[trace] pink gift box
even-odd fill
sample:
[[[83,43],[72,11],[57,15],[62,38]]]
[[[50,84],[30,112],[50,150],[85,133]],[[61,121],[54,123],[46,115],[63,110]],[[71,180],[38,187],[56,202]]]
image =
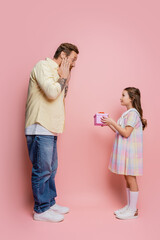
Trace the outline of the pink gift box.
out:
[[[101,118],[104,117],[108,118],[106,117],[110,116],[108,114],[103,112],[98,112],[100,113],[96,113],[94,116],[94,125],[97,126],[103,126],[103,123],[101,122]]]

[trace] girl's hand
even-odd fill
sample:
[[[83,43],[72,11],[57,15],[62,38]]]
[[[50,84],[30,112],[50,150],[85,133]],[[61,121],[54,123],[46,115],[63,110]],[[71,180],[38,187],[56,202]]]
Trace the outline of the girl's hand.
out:
[[[103,124],[107,126],[112,124],[113,120],[112,118],[108,117],[109,118],[103,117],[102,116],[101,120]]]

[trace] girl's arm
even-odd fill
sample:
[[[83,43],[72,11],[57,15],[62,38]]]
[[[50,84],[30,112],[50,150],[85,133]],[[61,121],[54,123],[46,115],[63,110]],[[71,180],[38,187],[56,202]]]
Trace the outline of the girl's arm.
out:
[[[133,127],[129,126],[127,126],[124,128],[123,128],[115,122],[112,118],[108,117],[109,118],[102,117],[102,120],[103,124],[108,125],[113,131],[113,128],[119,132],[119,134],[126,138],[128,138],[132,132],[133,131]]]
[[[111,125],[105,124],[103,121],[104,126],[103,124],[102,127],[105,126],[111,127],[110,128],[111,130],[115,132],[116,132],[116,129]]]
[[[116,130],[112,125],[108,125],[108,127],[111,127],[109,128],[115,132],[116,132]]]

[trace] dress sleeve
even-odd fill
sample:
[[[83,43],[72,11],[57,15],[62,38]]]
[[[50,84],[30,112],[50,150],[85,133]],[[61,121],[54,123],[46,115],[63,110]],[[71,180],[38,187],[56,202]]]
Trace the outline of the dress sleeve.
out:
[[[134,111],[132,111],[128,113],[127,116],[125,123],[125,126],[130,126],[134,128],[137,124],[139,122],[139,118],[138,114]]]

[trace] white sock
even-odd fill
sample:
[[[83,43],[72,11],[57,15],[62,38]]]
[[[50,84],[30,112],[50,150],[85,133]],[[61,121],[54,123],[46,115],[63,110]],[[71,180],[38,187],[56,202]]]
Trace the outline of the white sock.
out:
[[[133,209],[131,210],[136,211],[137,210],[137,206],[138,196],[139,192],[136,192],[130,191],[130,204],[129,205],[130,209]]]
[[[127,204],[129,207],[130,201],[130,188],[126,188],[127,198]]]

